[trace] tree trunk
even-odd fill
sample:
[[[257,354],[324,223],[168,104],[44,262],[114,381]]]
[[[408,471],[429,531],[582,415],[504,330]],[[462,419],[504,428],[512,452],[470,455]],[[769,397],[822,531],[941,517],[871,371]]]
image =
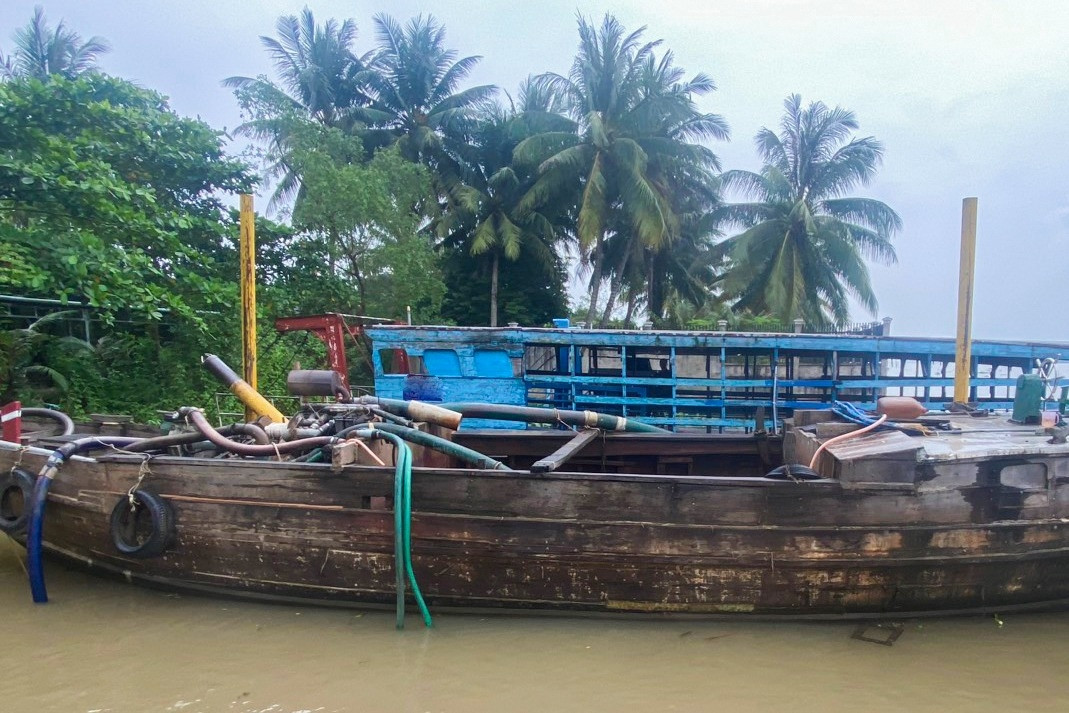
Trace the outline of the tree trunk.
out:
[[[632,290],[629,294],[627,310],[624,320],[626,326],[630,325],[636,309],[639,297],[638,291]]]
[[[490,326],[494,327],[498,326],[498,291],[499,269],[499,254],[495,251],[493,255],[492,263],[491,280],[490,305]]]
[[[621,288],[619,281],[612,281],[610,278],[610,287],[606,305],[599,322],[599,326],[603,327],[608,325],[611,313],[615,307],[615,303]]]
[[[367,297],[365,280],[360,269],[359,262],[360,256],[353,245],[348,245],[346,250],[349,264],[349,274],[356,280],[358,289],[359,309],[361,315],[367,315]]]
[[[615,282],[611,283],[610,291],[606,306],[601,321],[601,326],[606,326],[609,322],[612,312],[615,307],[616,301],[625,283],[624,272],[629,262],[631,250],[630,246],[626,246],[614,271],[615,278]]]
[[[597,305],[600,292],[603,271],[601,261],[602,263],[601,247],[600,243],[595,247],[592,257],[591,293],[586,322],[588,326],[593,327],[597,312]]]

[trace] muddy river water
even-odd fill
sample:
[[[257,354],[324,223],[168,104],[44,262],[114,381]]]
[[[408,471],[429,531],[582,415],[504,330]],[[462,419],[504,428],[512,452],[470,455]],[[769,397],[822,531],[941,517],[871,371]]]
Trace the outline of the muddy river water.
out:
[[[50,604],[32,605],[22,563],[23,549],[0,534],[0,713],[238,712],[243,713],[375,712],[434,713],[541,711],[806,711],[863,713],[888,711],[1069,712],[1069,613],[990,616],[909,622],[892,647],[852,639],[853,624],[549,618],[439,614],[432,630],[423,630],[417,615],[398,633],[390,613],[277,606],[160,593],[48,564]]]

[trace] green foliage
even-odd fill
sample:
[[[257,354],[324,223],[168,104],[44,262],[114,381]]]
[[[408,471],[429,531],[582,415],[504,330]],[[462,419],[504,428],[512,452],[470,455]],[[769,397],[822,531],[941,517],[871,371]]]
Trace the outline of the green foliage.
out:
[[[400,318],[406,305],[411,305],[419,320],[436,318],[445,291],[428,236],[420,231],[422,219],[413,207],[427,201],[431,191],[429,174],[422,166],[403,159],[396,147],[379,151],[365,163],[361,140],[337,129],[308,122],[292,131],[292,149],[289,160],[301,177],[302,189],[293,211],[293,226],[312,240],[307,247],[319,248],[319,260],[333,280],[341,280],[340,295],[355,292],[358,313]]]
[[[524,248],[516,261],[500,261],[499,286],[499,325],[514,321],[525,326],[548,326],[553,318],[568,316],[568,304],[564,286],[566,276],[563,265],[558,261],[547,267]],[[491,264],[487,258],[474,258],[464,250],[448,249],[443,253],[446,290],[441,312],[447,322],[460,325],[487,326],[490,307]]]
[[[0,84],[0,246],[0,288],[22,294],[81,299],[107,310],[124,310],[158,320],[162,308],[201,324],[200,311],[219,306],[221,276],[214,270],[213,252],[221,251],[228,230],[217,194],[247,190],[253,183],[246,166],[224,157],[219,133],[199,121],[180,117],[170,110],[162,96],[119,79],[92,74],[76,78],[20,79]]]
[[[55,400],[69,392],[69,383],[63,368],[57,368],[56,357],[69,356],[82,356],[89,346],[83,341],[67,337],[55,337],[49,333],[48,328],[66,316],[67,312],[56,312],[33,322],[25,328],[16,328],[0,331],[0,405],[16,399],[30,404],[39,403],[46,399]]]

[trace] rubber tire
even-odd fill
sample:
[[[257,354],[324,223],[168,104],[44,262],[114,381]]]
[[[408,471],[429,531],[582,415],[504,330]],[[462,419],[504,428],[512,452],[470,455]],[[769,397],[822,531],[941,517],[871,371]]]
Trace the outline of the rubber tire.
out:
[[[0,531],[10,535],[20,534],[25,531],[32,508],[33,493],[35,481],[34,476],[20,468],[15,468],[0,477]],[[15,490],[21,491],[23,505],[22,512],[9,516],[6,510],[5,503],[7,499]]]
[[[805,481],[814,480],[823,480],[824,476],[821,475],[807,466],[799,464],[790,464],[777,467],[764,476],[771,479],[788,481],[795,480]]]
[[[175,533],[175,522],[173,510],[166,500],[149,490],[139,489],[133,493],[139,512],[135,517],[139,519],[147,515],[150,519],[150,535],[142,541],[130,541],[127,537],[131,510],[129,498],[124,495],[116,504],[111,512],[109,527],[113,543],[117,550],[124,555],[133,558],[150,558],[162,555],[173,542]]]

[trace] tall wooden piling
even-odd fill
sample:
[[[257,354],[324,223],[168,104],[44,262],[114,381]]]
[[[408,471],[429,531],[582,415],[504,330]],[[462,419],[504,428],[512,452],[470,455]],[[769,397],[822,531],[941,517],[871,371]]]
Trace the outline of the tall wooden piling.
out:
[[[240,199],[240,278],[241,300],[243,371],[244,379],[255,391],[258,387],[257,380],[256,286],[255,269],[255,217],[252,194],[241,194]],[[250,421],[255,420],[257,416],[250,408],[246,406],[246,419]]]
[[[971,349],[972,340],[971,331],[975,265],[977,213],[977,197],[963,198],[959,268],[958,313],[957,326],[954,392],[954,403],[969,404],[970,396]]]

